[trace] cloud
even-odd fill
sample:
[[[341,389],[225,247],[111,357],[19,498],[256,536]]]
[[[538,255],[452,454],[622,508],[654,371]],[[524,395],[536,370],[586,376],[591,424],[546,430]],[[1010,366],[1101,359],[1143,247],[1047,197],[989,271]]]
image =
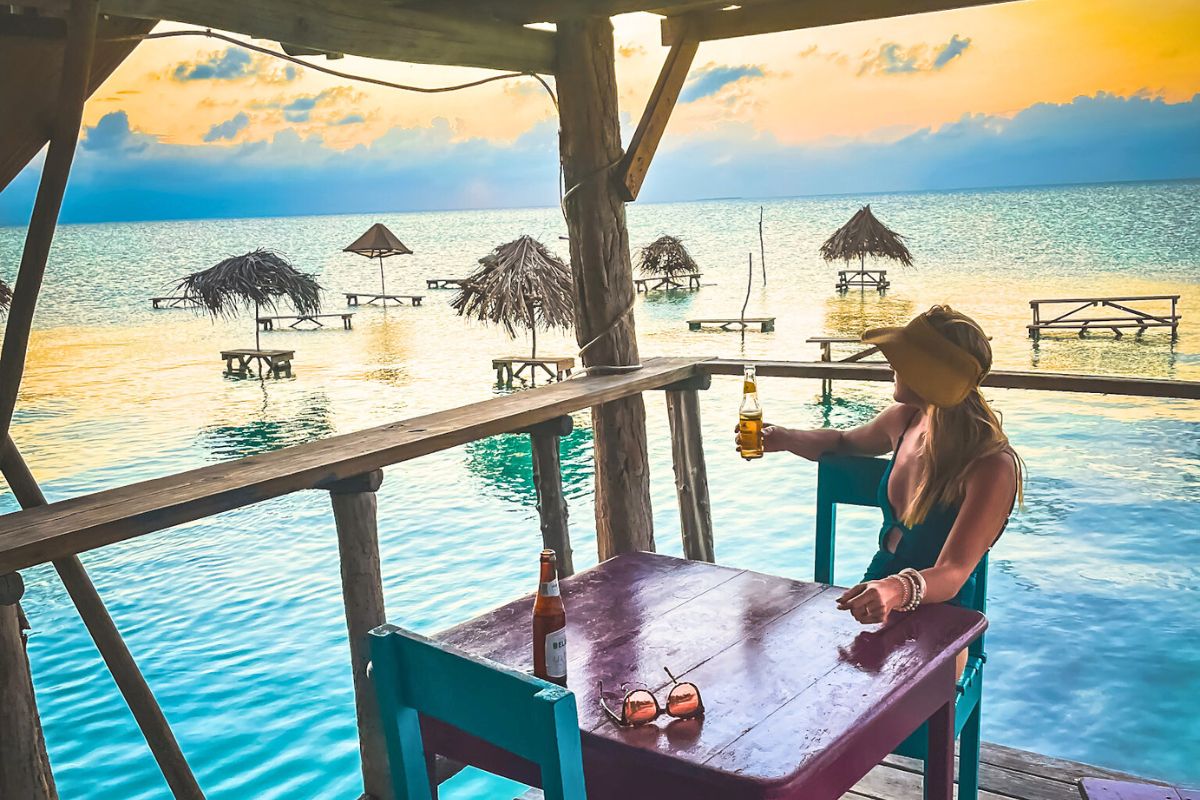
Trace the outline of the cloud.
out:
[[[225,140],[232,140],[249,125],[249,116],[244,112],[239,112],[236,116],[219,124],[213,125],[203,137],[203,142],[210,143]]]
[[[857,75],[888,75],[909,74],[939,71],[964,53],[971,44],[971,38],[963,38],[954,33],[948,42],[934,46],[923,44],[906,46],[893,42],[885,43],[876,51],[868,51],[858,69]]]
[[[207,60],[195,62],[184,62],[177,65],[172,72],[172,77],[178,81],[207,80],[235,80],[253,74],[253,61],[249,52],[230,46],[223,51],[212,55]]]
[[[114,112],[86,131],[62,211],[63,222],[319,214],[442,208],[551,206],[557,203],[557,142],[554,122],[542,122],[508,146],[480,139],[460,139],[445,119],[420,128],[394,128],[372,143],[340,152],[325,146],[320,138],[285,130],[268,141],[242,142],[220,147],[165,143],[131,130],[125,113]],[[1200,94],[1179,104],[1142,94],[1124,97],[1102,93],[1061,104],[1035,104],[1010,117],[972,114],[946,125],[887,140],[878,137],[786,145],[744,123],[729,123],[686,138],[668,136],[649,174],[642,198],[651,202],[709,197],[717,185],[723,193],[758,196],[902,191],[1093,182],[1200,178]],[[24,224],[37,188],[37,164],[26,169],[0,196],[0,224]]]
[[[311,111],[315,108],[321,97],[319,94],[314,96],[305,96],[299,97],[288,103],[282,106],[285,119],[290,122],[305,122],[309,121]]]
[[[361,114],[353,113],[355,114],[350,114],[332,123],[330,125],[339,126],[364,123],[365,119]]]
[[[288,100],[279,100],[251,103],[249,108],[264,110],[281,110],[286,122],[305,123],[312,121],[312,115],[317,106],[330,107],[348,103],[357,103],[363,99],[364,94],[350,86],[336,86],[322,91],[315,95],[301,95]],[[324,115],[329,116],[331,109]]]
[[[761,78],[765,75],[760,67],[751,65],[734,66],[710,64],[689,75],[679,97],[680,103],[690,103],[716,94],[725,87],[738,81],[749,78]]]

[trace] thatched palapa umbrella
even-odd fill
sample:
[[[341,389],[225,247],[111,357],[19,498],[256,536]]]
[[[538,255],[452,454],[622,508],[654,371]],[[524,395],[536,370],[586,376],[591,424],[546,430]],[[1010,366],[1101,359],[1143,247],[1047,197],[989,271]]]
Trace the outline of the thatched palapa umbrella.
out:
[[[639,250],[639,269],[642,273],[670,277],[676,274],[693,273],[698,272],[698,267],[679,238],[668,235],[664,235]]]
[[[890,229],[876,218],[871,211],[870,206],[866,205],[857,212],[821,246],[820,251],[825,260],[830,262],[840,260],[848,262],[857,257],[860,261],[860,274],[865,268],[865,257],[886,258],[896,261],[905,266],[911,266],[913,262],[912,255],[904,243],[902,235]]]
[[[176,290],[191,297],[214,316],[233,316],[241,306],[253,305],[255,310],[254,321],[257,349],[261,349],[258,319],[261,308],[275,309],[280,298],[287,298],[299,315],[319,312],[321,288],[313,275],[299,272],[279,253],[261,248],[240,256],[227,258],[211,268],[190,274],[177,283]]]
[[[381,295],[386,294],[385,279],[383,259],[396,255],[412,254],[414,252],[406,246],[385,226],[381,223],[375,223],[360,237],[344,249],[344,252],[355,253],[370,258],[378,258],[380,263]],[[386,297],[382,302],[386,306]]]
[[[11,304],[12,296],[12,289],[2,280],[0,280],[0,312],[6,311]]]
[[[451,303],[460,315],[503,326],[510,337],[515,338],[518,326],[530,330],[532,335],[532,357],[536,359],[536,332],[539,327],[546,329],[570,329],[574,322],[573,288],[570,268],[538,241],[527,235],[499,247],[479,260],[480,268],[468,278]]]

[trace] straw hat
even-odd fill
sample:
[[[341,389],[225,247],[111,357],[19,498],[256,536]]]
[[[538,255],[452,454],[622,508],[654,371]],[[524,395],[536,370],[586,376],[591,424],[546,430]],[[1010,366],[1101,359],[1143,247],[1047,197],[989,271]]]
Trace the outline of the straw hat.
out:
[[[953,407],[962,402],[983,379],[985,371],[974,356],[945,337],[930,322],[927,314],[921,314],[903,327],[891,327],[870,329],[863,334],[861,341],[878,347],[903,383],[932,405],[943,408]]]

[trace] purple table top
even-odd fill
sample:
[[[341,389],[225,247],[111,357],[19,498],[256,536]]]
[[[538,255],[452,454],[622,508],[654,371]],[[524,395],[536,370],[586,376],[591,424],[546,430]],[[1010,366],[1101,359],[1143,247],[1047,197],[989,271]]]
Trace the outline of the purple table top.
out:
[[[887,628],[864,627],[836,608],[837,588],[647,553],[622,555],[561,582],[568,623],[568,686],[577,696],[589,798],[686,796],[696,798],[839,797],[927,718],[954,699],[955,655],[987,628],[985,618],[977,612],[944,605],[926,606],[911,614],[897,614]],[[531,669],[531,595],[440,634],[438,638],[470,652],[519,669]],[[611,722],[599,708],[597,680],[603,680],[610,705],[619,705],[622,683],[650,687],[663,700],[669,680],[662,667],[699,686],[708,712],[702,720],[675,720],[665,716],[650,726],[622,729]],[[537,786],[536,767],[435,721],[425,720],[426,745],[431,750]]]
[[[1120,781],[1092,778],[1082,778],[1079,783],[1083,800],[1200,800],[1200,789],[1192,789],[1127,781]]]

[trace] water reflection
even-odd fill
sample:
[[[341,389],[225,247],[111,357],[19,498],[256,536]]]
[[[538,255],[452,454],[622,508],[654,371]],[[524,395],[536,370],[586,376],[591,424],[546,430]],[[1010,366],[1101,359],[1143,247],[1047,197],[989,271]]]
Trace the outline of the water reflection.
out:
[[[484,489],[497,498],[523,505],[536,505],[536,492],[533,484],[532,461],[529,438],[527,434],[502,434],[469,443],[465,446],[467,470],[480,479]],[[568,498],[584,497],[591,490],[592,476],[593,433],[590,427],[579,427],[578,423],[572,433],[560,440],[560,459],[564,495]]]
[[[876,292],[851,293],[827,298],[825,302],[825,317],[824,328],[827,335],[835,336],[858,337],[868,328],[905,325],[915,315],[914,304],[911,300],[896,296],[880,295]]]
[[[823,426],[844,429],[858,426],[870,421],[890,404],[890,398],[882,398],[877,394],[870,394],[861,390],[860,385],[835,382],[830,393],[820,396],[817,404],[820,409]]]
[[[1167,334],[1157,335],[1151,332],[1142,337],[1126,335],[1118,339],[1107,333],[1090,334],[1087,338],[1074,335],[1043,336],[1038,340],[1030,340],[1030,364],[1033,368],[1057,372],[1076,372],[1094,374],[1123,374],[1172,379],[1176,378],[1176,342]]]
[[[285,447],[317,440],[329,436],[334,432],[329,401],[325,394],[313,393],[305,395],[301,403],[288,414],[284,409],[271,413],[269,399],[264,390],[264,403],[255,418],[235,424],[220,424],[203,427],[198,431],[196,439],[209,453],[211,460],[222,461],[273,451]]]

